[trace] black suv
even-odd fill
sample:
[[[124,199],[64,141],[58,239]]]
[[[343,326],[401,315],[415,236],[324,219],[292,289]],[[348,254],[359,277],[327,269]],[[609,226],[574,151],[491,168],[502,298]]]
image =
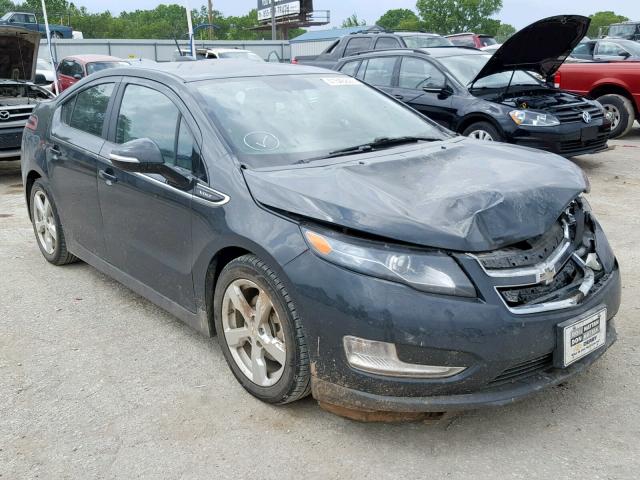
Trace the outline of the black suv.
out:
[[[336,69],[377,87],[409,105],[445,127],[467,136],[481,140],[509,142],[550,151],[567,157],[599,151],[606,148],[611,126],[610,120],[599,103],[580,96],[553,88],[543,80],[553,75],[587,31],[590,19],[580,16],[560,16],[541,20],[527,27],[512,37],[492,56],[474,48],[446,47],[365,52],[344,59],[336,65]]]

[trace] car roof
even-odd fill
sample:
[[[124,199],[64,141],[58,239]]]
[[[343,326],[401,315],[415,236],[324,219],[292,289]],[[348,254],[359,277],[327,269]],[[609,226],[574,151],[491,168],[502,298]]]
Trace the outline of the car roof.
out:
[[[307,66],[264,62],[260,63],[246,60],[227,59],[223,62],[215,60],[206,59],[202,60],[179,62],[160,62],[155,64],[141,65],[134,69],[119,68],[106,70],[97,74],[92,75],[92,79],[100,76],[115,75],[139,75],[146,71],[151,79],[159,75],[167,75],[183,82],[188,82],[215,79],[267,76],[317,74],[343,75],[338,72],[321,68]]]
[[[358,59],[374,57],[392,54],[400,55],[411,54],[425,55],[436,58],[440,58],[467,55],[471,55],[480,54],[489,55],[488,53],[473,47],[445,46],[439,47],[417,48],[401,48],[387,49],[371,50],[360,52],[348,57],[345,57],[338,63],[341,64]]]
[[[405,31],[397,31],[392,33],[402,37],[407,36],[423,36],[436,37],[440,37],[442,36],[436,33],[425,32]]]
[[[105,61],[127,61],[124,59],[108,55],[92,54],[88,54],[86,55],[74,55],[65,57],[61,60],[73,60],[77,61],[81,63],[87,63]]]
[[[196,48],[196,51],[201,51],[205,50],[208,52],[216,53],[237,52],[245,52],[254,53],[249,50],[244,49],[224,48]]]
[[[420,49],[431,56],[437,58],[441,58],[457,56],[470,55],[487,55],[486,51],[479,50],[473,47],[465,47],[456,46],[452,47],[434,47],[424,48]]]

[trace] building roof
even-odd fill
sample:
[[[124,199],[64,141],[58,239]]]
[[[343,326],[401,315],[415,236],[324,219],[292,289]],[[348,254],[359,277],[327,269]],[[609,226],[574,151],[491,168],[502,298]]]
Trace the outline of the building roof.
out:
[[[309,31],[297,37],[290,40],[290,43],[294,43],[318,41],[323,41],[334,40],[349,34],[360,32],[365,33],[370,31],[374,32],[383,30],[382,28],[376,25],[372,25],[368,26],[361,26],[342,28],[336,28],[320,30],[315,30]]]

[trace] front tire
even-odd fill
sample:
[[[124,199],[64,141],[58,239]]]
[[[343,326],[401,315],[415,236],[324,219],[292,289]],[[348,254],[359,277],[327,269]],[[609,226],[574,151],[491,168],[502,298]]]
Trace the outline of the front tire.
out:
[[[310,393],[310,370],[308,350],[300,319],[294,304],[284,285],[273,270],[255,255],[245,255],[231,261],[222,271],[217,282],[214,295],[214,320],[219,343],[228,364],[237,380],[247,391],[260,400],[274,404],[285,404],[301,399]]]
[[[487,141],[503,142],[503,137],[495,126],[488,122],[482,121],[480,122],[476,122],[469,126],[463,131],[462,135],[478,140]]]
[[[627,98],[621,95],[613,94],[600,96],[597,100],[603,107],[606,111],[613,114],[612,129],[611,128],[610,138],[618,138],[627,134],[631,129],[635,120],[635,112],[632,102]]]
[[[55,204],[47,188],[42,180],[36,180],[33,185],[30,196],[31,218],[34,231],[38,245],[42,254],[49,263],[60,266],[78,261],[76,257],[67,250],[65,237]]]

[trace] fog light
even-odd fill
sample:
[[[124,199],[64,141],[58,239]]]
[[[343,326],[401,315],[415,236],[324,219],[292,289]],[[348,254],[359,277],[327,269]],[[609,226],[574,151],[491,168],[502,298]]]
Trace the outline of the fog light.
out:
[[[463,371],[467,367],[436,366],[406,363],[398,358],[395,344],[364,339],[352,336],[344,336],[343,343],[348,362],[353,368],[380,375],[400,377],[427,378],[445,378],[453,376]]]

